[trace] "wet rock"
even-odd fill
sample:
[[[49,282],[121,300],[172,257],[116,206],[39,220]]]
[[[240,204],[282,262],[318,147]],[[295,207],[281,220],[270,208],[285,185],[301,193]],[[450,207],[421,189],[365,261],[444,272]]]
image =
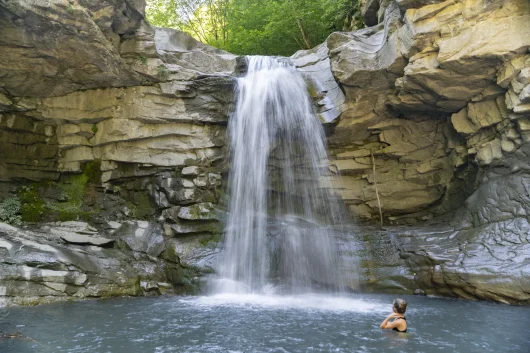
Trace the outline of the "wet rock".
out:
[[[222,224],[216,221],[177,221],[176,223],[167,225],[172,231],[171,235],[179,236],[200,233],[208,233],[219,234],[223,228]]]
[[[67,242],[72,244],[85,245],[90,245],[99,246],[103,247],[111,245],[115,240],[102,237],[98,237],[90,236],[79,234],[62,235],[60,238]]]
[[[154,291],[158,292],[159,287],[157,282],[151,281],[141,281],[140,284],[140,286],[144,292]]]
[[[116,232],[116,246],[112,248],[103,248],[99,246],[83,246],[60,241],[66,235],[51,231],[58,225],[54,224],[42,229],[23,230],[0,223],[0,301],[2,305],[25,304],[35,304],[92,297],[111,297],[125,295],[157,295],[163,293],[186,292],[194,289],[191,279],[197,276],[198,271],[181,269],[177,262],[167,261],[159,257],[166,246],[166,242],[157,225],[141,221],[124,223]],[[85,229],[86,224],[82,222],[72,222],[65,224],[71,229]],[[87,235],[71,234],[78,237],[90,237]],[[199,241],[195,246],[203,246]],[[191,246],[187,251],[193,251]]]
[[[199,168],[196,166],[190,166],[188,167],[184,167],[181,172],[182,175],[185,176],[198,176],[199,174]]]
[[[113,221],[110,221],[107,223],[109,228],[115,230],[120,228],[121,227],[121,223]]]
[[[200,187],[204,187],[208,185],[208,179],[205,175],[201,175],[194,179],[193,182],[196,186]]]
[[[189,220],[218,220],[215,208],[213,204],[206,202],[208,203],[201,203],[186,207],[179,208],[178,216],[180,219]]]
[[[290,58],[293,63],[303,74],[307,78],[309,92],[314,98],[318,114],[322,121],[327,124],[336,122],[342,111],[345,98],[341,89],[335,80],[332,73],[327,44],[324,43],[314,48],[304,51],[299,51]]]
[[[179,238],[174,238],[169,241],[166,251],[162,256],[166,256],[170,259],[175,257],[170,254],[178,254],[179,263],[187,267],[194,267],[205,273],[209,273],[213,272],[214,264],[216,259],[220,252],[220,250],[217,245],[219,238],[211,235],[212,234],[204,234],[200,236]]]
[[[162,215],[166,221],[173,223],[177,222],[178,220],[178,214],[180,210],[180,206],[174,206],[164,210],[162,213]]]
[[[123,226],[115,235],[117,237],[124,242],[133,251],[145,253],[150,255],[156,257],[164,250],[164,239],[162,230],[158,225],[144,221],[128,221]]]
[[[222,184],[222,177],[220,174],[212,173],[208,173],[208,181],[210,185],[217,186],[221,186]]]

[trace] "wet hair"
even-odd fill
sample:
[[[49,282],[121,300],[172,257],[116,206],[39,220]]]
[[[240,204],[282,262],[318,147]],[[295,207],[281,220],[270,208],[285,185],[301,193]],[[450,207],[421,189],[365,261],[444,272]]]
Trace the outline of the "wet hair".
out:
[[[404,314],[406,310],[407,304],[407,303],[405,300],[401,299],[396,299],[393,301],[393,305],[397,312],[398,313],[400,314]]]

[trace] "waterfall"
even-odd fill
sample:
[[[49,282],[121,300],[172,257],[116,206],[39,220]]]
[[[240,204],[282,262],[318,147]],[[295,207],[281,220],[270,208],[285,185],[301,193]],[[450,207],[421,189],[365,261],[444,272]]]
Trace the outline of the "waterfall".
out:
[[[298,71],[287,61],[273,57],[249,56],[247,75],[238,79],[235,110],[229,121],[230,146],[229,209],[224,242],[224,254],[218,269],[221,278],[215,292],[260,293],[270,291],[272,287],[275,292],[292,293],[336,289],[341,286],[335,248],[329,226],[336,221],[338,203],[332,196],[324,174],[329,173],[326,140],[321,122],[314,112],[304,79]]]

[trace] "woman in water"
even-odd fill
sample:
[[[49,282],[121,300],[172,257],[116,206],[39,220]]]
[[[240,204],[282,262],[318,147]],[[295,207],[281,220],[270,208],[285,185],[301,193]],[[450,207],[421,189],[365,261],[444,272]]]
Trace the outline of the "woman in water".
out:
[[[398,332],[406,332],[407,328],[406,318],[405,318],[404,314],[406,310],[407,304],[406,300],[400,299],[395,299],[393,303],[393,312],[381,323],[380,328],[383,329],[392,329]],[[391,318],[394,320],[390,322]]]

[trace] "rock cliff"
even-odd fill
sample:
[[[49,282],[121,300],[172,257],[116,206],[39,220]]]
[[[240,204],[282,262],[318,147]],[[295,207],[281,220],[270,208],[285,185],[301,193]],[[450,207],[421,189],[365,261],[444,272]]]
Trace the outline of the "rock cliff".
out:
[[[0,158],[0,200],[20,201],[20,216],[28,229],[2,228],[0,291],[4,303],[35,303],[74,298],[192,292],[197,289],[196,275],[211,271],[209,256],[213,254],[222,229],[217,210],[222,199],[222,184],[226,167],[225,131],[232,94],[236,56],[204,45],[179,31],[151,27],[144,19],[145,2],[124,0],[98,1],[57,1],[44,2],[24,1],[0,1],[1,50],[4,54],[0,60],[0,146],[4,152]],[[93,242],[102,237],[108,240],[104,248]],[[82,220],[88,220],[94,228],[88,232],[76,229],[89,227]],[[73,242],[77,237],[88,242]]]
[[[175,30],[154,28],[145,22],[143,0],[54,0],[45,2],[0,0],[0,111],[0,200],[20,200],[20,215],[27,228],[0,227],[0,297],[3,303],[35,303],[76,298],[194,292],[198,276],[209,271],[222,228],[227,154],[226,126],[239,62],[237,56],[206,46]],[[355,237],[344,239],[343,256],[353,262],[360,258],[360,286],[365,290],[408,292],[419,289],[429,293],[516,303],[530,303],[530,3],[526,0],[364,0],[362,19],[368,27],[354,32],[332,33],[325,43],[311,50],[296,53],[290,60],[308,77],[309,90],[327,130],[333,163],[328,178],[359,224]],[[372,226],[379,221],[379,207],[384,217],[384,230]]]
[[[530,247],[529,146],[530,99],[528,95],[530,79],[530,2],[523,0],[495,1],[375,1],[365,2],[363,13],[365,23],[373,27],[346,33],[333,33],[318,50],[298,53],[293,57],[302,70],[332,73],[345,97],[329,141],[336,173],[342,175],[334,181],[338,192],[354,214],[361,220],[379,221],[379,201],[387,232],[374,232],[366,247],[385,248],[387,254],[399,251],[400,259],[392,255],[374,262],[374,257],[366,257],[365,283],[377,285],[378,279],[389,278],[381,269],[386,268],[398,273],[388,284],[389,289],[420,287],[428,292],[509,302],[529,302]],[[401,224],[417,224],[413,227],[390,227]],[[330,89],[330,99],[336,99],[335,91]]]

